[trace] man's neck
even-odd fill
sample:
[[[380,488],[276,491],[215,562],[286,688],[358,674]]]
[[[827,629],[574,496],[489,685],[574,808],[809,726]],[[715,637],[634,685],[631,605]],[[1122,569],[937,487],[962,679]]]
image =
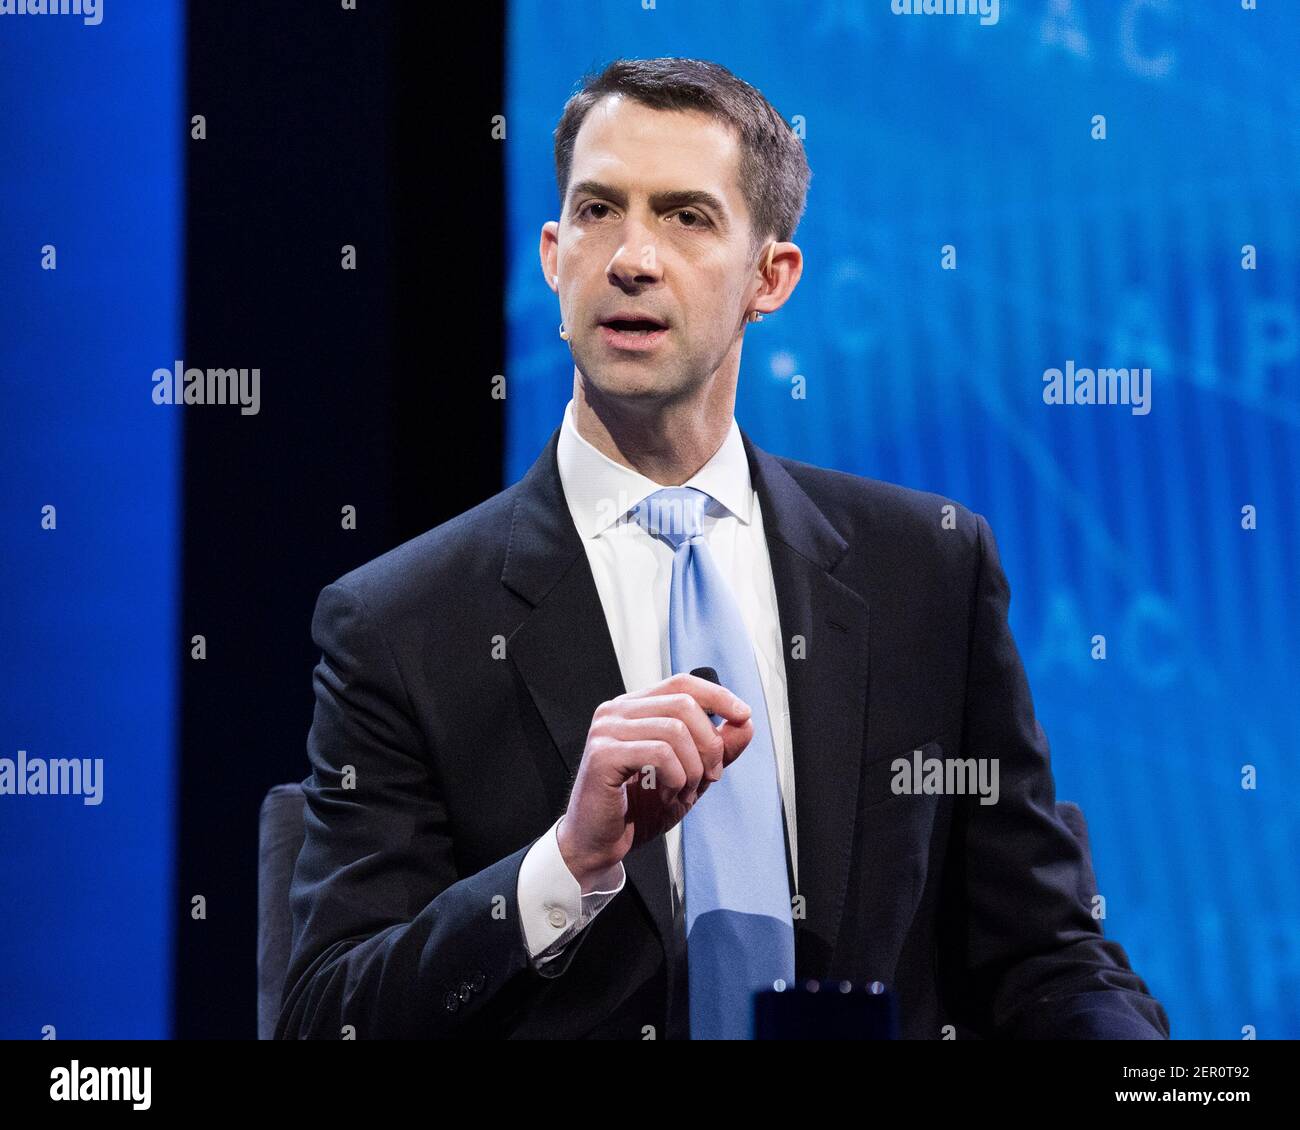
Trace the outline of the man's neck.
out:
[[[615,401],[590,391],[575,370],[574,394],[574,422],[579,435],[609,458],[636,471],[662,486],[682,485],[714,456],[728,436],[734,413],[734,387],[720,387],[722,382],[713,382],[713,394],[668,403]]]

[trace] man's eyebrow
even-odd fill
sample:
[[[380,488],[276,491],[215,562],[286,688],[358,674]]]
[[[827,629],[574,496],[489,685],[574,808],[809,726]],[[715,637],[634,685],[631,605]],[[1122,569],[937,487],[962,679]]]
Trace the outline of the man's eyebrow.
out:
[[[714,211],[723,225],[727,224],[730,214],[724,202],[716,195],[706,190],[696,189],[681,189],[655,193],[650,196],[650,205],[657,210],[694,205],[701,205]],[[571,190],[571,197],[575,198],[582,195],[589,195],[604,198],[621,207],[626,206],[626,194],[619,189],[593,180],[584,180],[574,185]]]

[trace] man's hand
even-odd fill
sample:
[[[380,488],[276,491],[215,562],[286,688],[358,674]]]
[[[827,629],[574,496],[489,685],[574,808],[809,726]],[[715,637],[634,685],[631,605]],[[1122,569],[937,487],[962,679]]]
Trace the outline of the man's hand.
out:
[[[632,848],[670,830],[750,743],[754,732],[750,706],[717,684],[683,672],[638,692],[625,694],[601,704],[594,713],[578,774],[557,837],[563,859],[586,893],[607,877]],[[719,715],[724,721],[715,729],[708,714]]]

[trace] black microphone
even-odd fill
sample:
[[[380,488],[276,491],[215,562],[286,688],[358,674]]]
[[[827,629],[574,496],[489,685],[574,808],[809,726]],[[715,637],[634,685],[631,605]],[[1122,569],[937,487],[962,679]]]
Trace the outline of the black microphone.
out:
[[[691,670],[690,674],[715,684],[721,686],[719,676],[714,668],[706,666],[702,666]],[[715,726],[719,725],[722,721],[722,717],[716,714],[709,714],[711,723]]]

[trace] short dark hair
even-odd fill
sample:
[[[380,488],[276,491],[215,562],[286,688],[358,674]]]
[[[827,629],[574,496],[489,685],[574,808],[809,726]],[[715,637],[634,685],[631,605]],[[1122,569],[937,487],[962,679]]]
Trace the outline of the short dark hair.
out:
[[[568,99],[555,132],[555,164],[562,209],[567,193],[577,135],[588,112],[606,96],[622,95],[653,109],[702,112],[732,126],[740,140],[739,185],[749,210],[753,232],[750,257],[756,256],[768,238],[791,241],[803,213],[811,173],[800,138],[758,90],[716,63],[696,59],[668,57],[645,60],[616,59],[597,74],[585,75],[580,89]]]

